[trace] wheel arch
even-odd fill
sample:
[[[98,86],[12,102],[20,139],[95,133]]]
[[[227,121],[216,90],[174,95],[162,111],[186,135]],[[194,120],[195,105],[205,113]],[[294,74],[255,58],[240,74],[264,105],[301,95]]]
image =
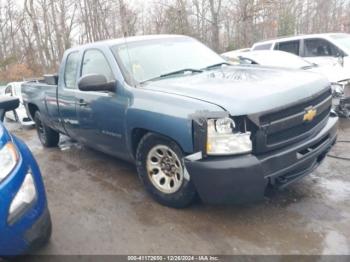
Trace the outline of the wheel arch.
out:
[[[151,129],[141,128],[137,128],[135,127],[132,131],[131,133],[130,144],[131,151],[134,158],[136,157],[137,149],[142,139],[148,134],[152,134],[160,136],[173,142],[177,144],[184,154],[188,153],[192,152],[188,149],[193,149],[179,142],[181,142],[176,139],[176,137],[170,136],[164,133],[159,132]]]
[[[32,120],[34,120],[35,114],[38,111],[40,111],[38,106],[32,103],[28,103],[28,110],[29,116],[30,116]]]

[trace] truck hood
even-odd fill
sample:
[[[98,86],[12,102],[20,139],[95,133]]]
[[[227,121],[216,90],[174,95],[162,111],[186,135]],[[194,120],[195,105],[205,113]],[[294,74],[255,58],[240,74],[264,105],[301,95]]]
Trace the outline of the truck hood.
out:
[[[232,115],[246,115],[259,113],[285,106],[319,93],[330,85],[327,79],[315,73],[296,70],[280,69],[257,66],[231,66],[209,71],[202,73],[173,78],[164,79],[159,81],[150,82],[141,87],[145,89],[184,96],[208,102],[219,106],[227,111]]]

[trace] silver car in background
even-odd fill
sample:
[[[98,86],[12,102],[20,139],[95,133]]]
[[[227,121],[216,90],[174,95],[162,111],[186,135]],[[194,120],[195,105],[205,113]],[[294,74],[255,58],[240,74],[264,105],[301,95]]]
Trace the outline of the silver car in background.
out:
[[[288,52],[304,58],[309,62],[319,64],[337,61],[350,72],[350,34],[342,33],[326,33],[324,34],[316,34],[302,35],[282,38],[259,42],[254,44],[251,51],[266,50],[276,50]]]

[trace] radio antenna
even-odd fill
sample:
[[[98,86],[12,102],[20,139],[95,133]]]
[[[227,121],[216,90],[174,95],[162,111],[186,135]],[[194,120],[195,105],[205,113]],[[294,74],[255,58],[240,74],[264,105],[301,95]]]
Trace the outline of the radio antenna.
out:
[[[130,73],[132,76],[132,81],[134,84],[136,88],[136,84],[134,82],[134,75],[133,68],[131,62],[131,58],[129,50],[129,47],[127,39],[127,32],[124,32],[123,34],[124,42],[126,49],[128,60],[129,66],[131,72]]]

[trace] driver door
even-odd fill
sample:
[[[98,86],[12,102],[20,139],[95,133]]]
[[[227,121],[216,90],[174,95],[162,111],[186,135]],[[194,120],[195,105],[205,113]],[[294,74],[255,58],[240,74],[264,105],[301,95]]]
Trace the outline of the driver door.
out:
[[[123,99],[121,90],[119,89],[115,92],[105,92],[77,91],[76,93],[77,115],[79,127],[80,140],[84,143],[103,152],[117,156],[121,155],[122,156],[125,149],[123,136],[124,124],[124,114],[127,104],[126,99]],[[91,74],[98,74],[106,76],[108,81],[115,81],[116,79],[114,75],[110,64],[102,50],[96,49],[89,49],[85,51],[82,63],[81,72],[81,77]]]

